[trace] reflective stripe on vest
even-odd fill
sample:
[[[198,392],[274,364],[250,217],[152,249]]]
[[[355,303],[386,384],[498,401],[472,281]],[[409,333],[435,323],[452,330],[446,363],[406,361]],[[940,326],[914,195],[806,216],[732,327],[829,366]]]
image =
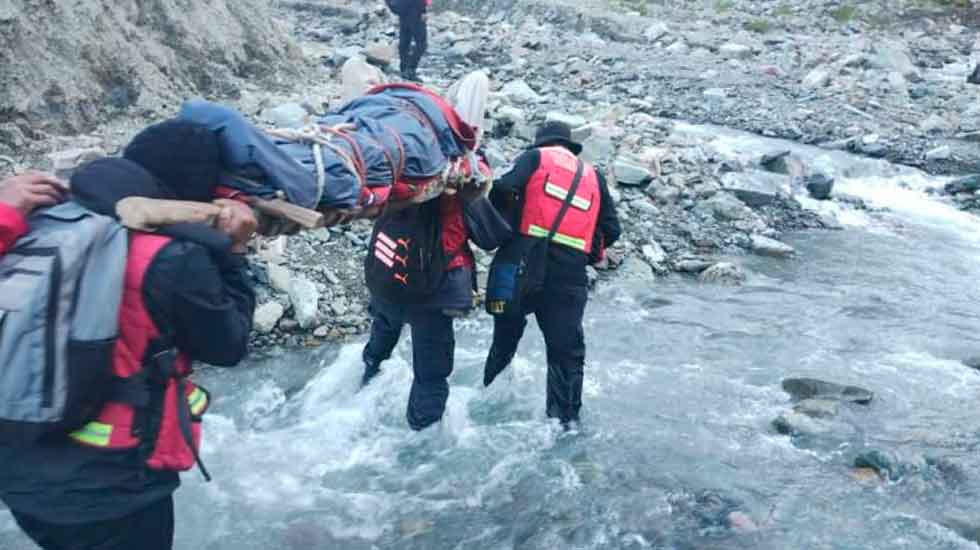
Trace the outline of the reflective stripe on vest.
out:
[[[69,434],[70,438],[80,443],[91,446],[100,447],[108,447],[110,443],[113,430],[113,426],[99,422],[92,421],[87,424],[78,430]]]
[[[109,447],[114,429],[112,425],[96,421],[92,421],[87,424],[78,430],[69,434],[70,438],[78,442],[88,446],[99,447]],[[209,404],[207,392],[195,386],[192,391],[187,397],[188,404],[192,415],[199,416],[204,413]]]
[[[557,232],[552,239],[553,242],[567,246],[585,252],[587,249],[587,244],[585,240],[577,238]],[[550,230],[533,224],[529,226],[530,236],[542,238],[547,238]]]
[[[545,183],[545,193],[564,202],[569,191],[549,181]],[[571,205],[574,207],[584,211],[588,211],[592,203],[589,199],[577,195],[571,200]]]
[[[192,415],[197,416],[201,415],[207,408],[208,404],[208,400],[207,393],[196,386],[188,396],[188,401]]]

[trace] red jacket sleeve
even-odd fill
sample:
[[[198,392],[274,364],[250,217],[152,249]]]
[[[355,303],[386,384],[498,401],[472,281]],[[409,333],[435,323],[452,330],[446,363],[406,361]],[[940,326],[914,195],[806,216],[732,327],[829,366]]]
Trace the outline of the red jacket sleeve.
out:
[[[0,256],[6,253],[22,235],[26,233],[28,229],[27,223],[25,218],[19,211],[8,205],[0,203]]]

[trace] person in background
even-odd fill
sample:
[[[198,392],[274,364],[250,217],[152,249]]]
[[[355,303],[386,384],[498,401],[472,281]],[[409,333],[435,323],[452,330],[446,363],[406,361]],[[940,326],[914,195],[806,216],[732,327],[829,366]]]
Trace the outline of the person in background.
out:
[[[547,238],[561,210],[566,212],[548,244],[545,275],[542,290],[528,297],[522,305],[523,314],[495,316],[493,343],[486,362],[484,383],[487,387],[512,361],[527,324],[526,315],[534,313],[546,341],[548,367],[547,382],[547,414],[566,424],[579,419],[584,374],[585,348],[583,318],[588,297],[587,265],[600,261],[606,248],[619,240],[621,229],[616,209],[603,176],[591,165],[578,159],[582,146],[573,140],[569,126],[550,121],[538,129],[534,145],[517,159],[512,170],[495,182],[490,197],[500,211],[509,212],[516,239]],[[569,192],[574,194],[567,206],[562,207]],[[578,178],[577,190],[571,189]]]
[[[0,256],[13,246],[17,239],[28,231],[27,219],[35,209],[60,203],[65,199],[67,192],[66,186],[51,175],[39,172],[30,172],[11,177],[0,182]]]
[[[419,81],[417,70],[422,58],[428,49],[428,34],[426,16],[427,10],[433,0],[386,0],[390,9],[399,17],[399,50],[401,75],[404,80]]]

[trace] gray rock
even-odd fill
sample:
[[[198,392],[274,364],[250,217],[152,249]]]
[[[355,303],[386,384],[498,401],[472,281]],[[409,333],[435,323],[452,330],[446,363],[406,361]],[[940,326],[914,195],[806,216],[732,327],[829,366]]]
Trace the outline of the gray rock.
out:
[[[980,189],[980,174],[976,174],[957,179],[945,185],[943,190],[948,194],[953,195],[963,193],[973,193]]]
[[[603,135],[592,135],[583,142],[583,151],[580,157],[585,161],[593,163],[606,163],[615,153],[615,145],[610,137]]]
[[[662,264],[667,258],[667,254],[657,241],[651,241],[650,243],[643,246],[641,251],[645,259],[651,264]]]
[[[733,221],[747,219],[754,215],[753,211],[737,198],[731,194],[726,192],[721,192],[715,194],[709,199],[698,204],[696,209],[707,214],[711,215],[716,219],[724,221]]]
[[[666,48],[666,51],[672,54],[677,55],[685,55],[690,51],[690,47],[686,43],[684,40],[678,40]]]
[[[347,46],[349,47],[338,48],[333,50],[331,58],[332,62],[335,66],[341,66],[350,59],[356,56],[362,55],[362,51],[361,48],[354,46]]]
[[[791,186],[790,177],[758,171],[750,171],[748,172],[731,172],[722,174],[721,180],[723,189],[733,193],[737,198],[750,207],[755,208],[772,204],[780,196],[788,196]]]
[[[937,114],[933,113],[920,123],[919,128],[922,132],[930,133],[948,130],[950,129],[950,125],[947,120]]]
[[[840,402],[833,400],[813,398],[803,400],[796,404],[793,408],[795,412],[806,415],[812,418],[831,418],[837,416],[840,410]]]
[[[831,81],[831,72],[829,68],[822,66],[812,70],[802,79],[802,86],[806,89],[812,90],[814,89],[823,88],[829,85]]]
[[[621,279],[632,281],[650,281],[654,280],[655,276],[653,269],[646,262],[635,256],[631,255],[624,260],[617,270],[617,274]]]
[[[668,35],[670,31],[669,27],[664,22],[659,22],[651,25],[644,32],[644,36],[649,42],[654,42]]]
[[[545,118],[546,122],[559,122],[567,125],[573,129],[579,128],[586,125],[588,121],[584,117],[555,111],[546,112]]]
[[[925,153],[926,160],[948,160],[953,157],[951,147],[947,145],[943,145],[930,150]]]
[[[908,52],[908,47],[903,43],[891,40],[879,40],[874,43],[873,52],[868,61],[872,67],[897,72],[903,75],[908,75],[916,73],[916,68]]]
[[[653,176],[649,169],[624,159],[617,159],[614,164],[613,169],[617,185],[632,187],[644,186],[652,180]]]
[[[363,53],[368,62],[383,67],[388,67],[394,63],[397,53],[395,46],[391,43],[387,42],[377,42],[370,45],[364,49]]]
[[[513,101],[522,104],[533,104],[541,101],[542,97],[523,80],[510,81],[502,87],[501,94]]]
[[[900,464],[894,456],[888,453],[874,449],[863,452],[856,457],[853,464],[857,468],[868,468],[876,472],[883,477],[896,482],[901,476],[901,469]]]
[[[290,291],[292,279],[292,275],[289,269],[284,266],[276,264],[269,264],[267,267],[267,271],[270,284],[273,288],[281,292],[286,293]]]
[[[526,115],[524,111],[517,107],[505,105],[497,109],[495,115],[498,120],[514,123],[523,123],[526,119]]]
[[[52,172],[59,177],[67,177],[77,167],[85,162],[105,157],[107,155],[106,151],[98,147],[92,147],[90,148],[78,148],[60,151],[48,154],[47,157],[52,166]]]
[[[967,81],[970,84],[980,85],[980,63],[974,69],[970,75],[968,76]]]
[[[962,132],[976,132],[980,131],[980,103],[972,102],[960,113],[960,118],[959,130]]]
[[[295,277],[291,284],[289,294],[294,310],[296,319],[301,327],[305,329],[311,328],[316,324],[318,315],[318,308],[320,295],[316,285],[304,277]]]
[[[779,241],[754,233],[751,237],[751,249],[756,253],[764,256],[777,257],[786,257],[795,254],[795,249],[788,245]]]
[[[273,108],[267,109],[261,113],[261,118],[269,122],[276,128],[298,128],[305,125],[308,115],[307,111],[299,103],[287,103]]]
[[[639,214],[647,217],[658,216],[660,211],[649,199],[641,198],[642,199],[635,200],[630,203],[631,208]]]
[[[782,381],[782,389],[790,394],[793,399],[802,400],[814,398],[827,399],[849,402],[865,405],[870,404],[874,397],[873,392],[856,386],[847,386],[810,378],[789,378]]]
[[[330,331],[330,325],[321,325],[320,327],[316,328],[314,332],[314,336],[318,338],[325,338],[329,335]]]
[[[734,264],[725,262],[719,262],[709,267],[702,272],[699,277],[699,281],[703,283],[720,285],[725,286],[737,286],[742,284],[748,279],[743,270]]]
[[[675,270],[685,273],[699,274],[715,264],[708,260],[693,258],[687,258],[675,262]]]
[[[253,320],[253,326],[256,331],[263,334],[267,334],[273,331],[283,315],[285,310],[283,306],[276,302],[268,302],[255,309]]]
[[[811,197],[817,200],[829,200],[832,193],[835,181],[833,178],[824,174],[813,174],[804,179],[804,185]]]
[[[728,59],[746,59],[752,56],[752,48],[743,44],[731,43],[723,44],[719,49],[719,53],[724,57]]]
[[[760,166],[765,170],[773,173],[786,175],[792,177],[802,177],[806,172],[806,167],[802,159],[789,151],[782,151],[777,153],[765,155],[759,161]]]

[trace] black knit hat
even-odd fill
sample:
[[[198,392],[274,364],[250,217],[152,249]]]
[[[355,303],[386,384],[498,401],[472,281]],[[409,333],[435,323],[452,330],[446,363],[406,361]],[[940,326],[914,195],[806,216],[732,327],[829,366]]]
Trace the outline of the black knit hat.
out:
[[[565,147],[577,156],[581,153],[583,146],[572,139],[572,132],[570,126],[564,123],[557,121],[549,121],[540,126],[537,131],[535,137],[535,141],[532,147],[537,148],[552,145],[560,145]]]
[[[169,190],[164,187],[146,170],[137,163],[121,158],[103,158],[84,163],[73,172],[70,182],[74,200],[94,212],[109,216],[115,216],[115,204],[126,197],[137,196],[158,199],[173,199],[177,197]]]
[[[144,167],[178,198],[183,200],[210,201],[213,197],[213,192],[218,183],[222,168],[218,137],[205,126],[184,121],[173,119],[150,126],[138,134],[124,150],[123,157]]]

